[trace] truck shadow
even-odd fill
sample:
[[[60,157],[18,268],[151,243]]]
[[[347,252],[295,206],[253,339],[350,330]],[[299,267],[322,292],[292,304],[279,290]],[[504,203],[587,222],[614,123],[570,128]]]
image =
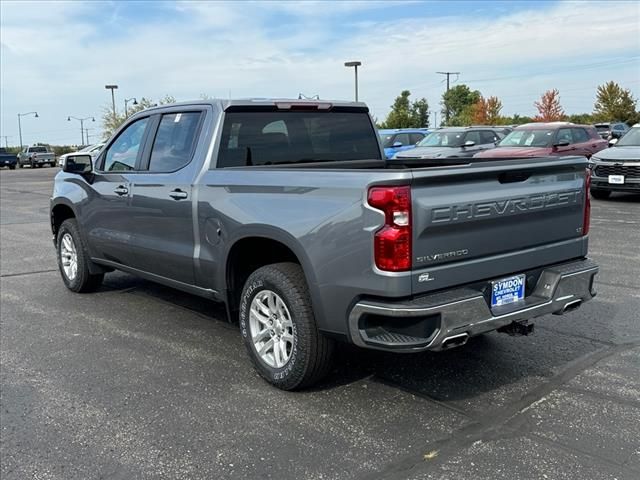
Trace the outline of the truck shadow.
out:
[[[411,354],[400,354],[369,350],[342,343],[337,344],[334,365],[330,374],[320,383],[306,392],[330,391],[365,379],[399,388],[414,394],[445,402],[469,400],[494,392],[508,390],[524,391],[534,382],[539,382],[554,375],[565,364],[603,346],[588,339],[577,339],[543,327],[537,329],[533,335],[525,337],[511,337],[504,334],[493,333],[471,338],[465,346],[442,352],[427,352]],[[219,328],[236,329],[237,325],[228,323],[223,305],[125,274],[113,273],[106,277],[106,288],[147,296],[183,309],[201,318],[206,329],[214,336]],[[238,356],[246,354],[238,342]],[[594,303],[588,306],[593,309],[598,304]],[[246,368],[252,368],[247,360]],[[579,311],[571,315],[580,315]]]

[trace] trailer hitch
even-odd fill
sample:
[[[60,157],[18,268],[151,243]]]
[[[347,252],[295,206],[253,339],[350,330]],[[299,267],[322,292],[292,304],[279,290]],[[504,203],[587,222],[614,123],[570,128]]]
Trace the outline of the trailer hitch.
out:
[[[501,333],[505,333],[511,336],[518,336],[523,335],[525,336],[533,333],[534,329],[534,324],[527,321],[515,321],[507,325],[499,328],[496,330]]]

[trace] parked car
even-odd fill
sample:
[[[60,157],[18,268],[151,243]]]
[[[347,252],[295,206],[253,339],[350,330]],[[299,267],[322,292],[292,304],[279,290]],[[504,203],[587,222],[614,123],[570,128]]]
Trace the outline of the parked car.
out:
[[[70,155],[76,155],[79,153],[86,153],[92,156],[93,159],[95,159],[101,150],[105,143],[98,143],[98,144],[86,146],[76,152],[69,153],[60,155],[57,162],[59,167],[62,167],[66,159]]]
[[[7,167],[12,170],[16,168],[17,158],[16,154],[7,152],[5,148],[0,148],[0,167]]]
[[[604,139],[609,140],[613,138],[620,138],[628,131],[630,127],[626,123],[622,122],[607,122],[603,123],[598,123],[594,125],[600,136]]]
[[[428,135],[411,150],[397,153],[392,159],[417,159],[421,160],[428,159],[438,160],[445,159],[471,158],[476,153],[495,148],[497,142],[504,138],[503,128],[483,127],[447,127],[434,130]]]
[[[51,166],[55,166],[55,156],[53,152],[51,152],[47,146],[25,146],[21,152],[17,155],[17,164],[19,168],[23,168],[26,165],[30,165],[31,168],[37,167],[41,167],[46,165]]]
[[[386,158],[392,158],[395,153],[415,148],[416,144],[422,140],[429,132],[430,130],[421,128],[419,129],[380,129],[378,132],[385,154]]]
[[[529,319],[551,313],[564,314],[592,298],[597,266],[586,257],[589,225],[588,165],[585,157],[499,162],[468,167],[416,168],[409,162],[386,163],[367,107],[363,103],[264,99],[202,101],[154,107],[132,115],[110,139],[93,164],[90,154],[70,155],[55,179],[51,203],[51,225],[62,281],[73,292],[96,290],[106,272],[116,269],[224,303],[231,319],[237,320],[248,354],[260,375],[279,388],[290,390],[312,385],[329,370],[334,341],[340,340],[368,348],[398,352],[443,350],[465,344],[469,337],[497,329],[514,334],[530,334]]]
[[[613,191],[640,193],[640,125],[634,126],[612,147],[599,152],[591,157],[592,166],[591,193],[594,198],[607,199]]]
[[[608,142],[600,137],[594,127],[585,125],[580,125],[564,122],[553,122],[549,123],[537,123],[525,124],[517,127],[498,144],[497,148],[490,151],[477,154],[476,158],[515,158],[582,155],[588,158],[595,153],[607,148]]]

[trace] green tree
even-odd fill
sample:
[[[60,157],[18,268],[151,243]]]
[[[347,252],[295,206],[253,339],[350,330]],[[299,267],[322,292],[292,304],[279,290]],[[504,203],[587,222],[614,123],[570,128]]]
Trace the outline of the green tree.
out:
[[[115,117],[111,106],[105,106],[103,109],[103,113],[102,118],[104,139],[107,139],[126,121],[127,117],[125,117],[124,112],[116,113]],[[136,113],[159,104],[161,105],[175,103],[176,99],[170,95],[164,95],[157,103],[150,99],[143,97],[139,100],[137,105],[133,105],[127,109],[128,116],[131,116]]]
[[[443,94],[441,103],[442,107],[442,115],[447,125],[457,126],[471,124],[472,112],[473,105],[479,101],[481,94],[478,90],[472,91],[466,84],[460,84],[450,89]]]
[[[567,117],[568,121],[573,123],[587,125],[593,124],[596,120],[594,118],[592,114],[586,113],[580,114],[572,114]]]
[[[386,119],[381,125],[382,128],[394,129],[399,128],[409,128],[428,127],[429,123],[429,114],[428,110],[429,106],[426,99],[422,98],[412,103],[409,98],[411,94],[409,90],[404,90],[395,100]]]
[[[597,87],[596,100],[594,107],[594,117],[599,121],[624,121],[630,124],[633,124],[640,120],[640,114],[636,109],[638,101],[634,98],[629,89],[624,89],[615,82],[611,81]]]

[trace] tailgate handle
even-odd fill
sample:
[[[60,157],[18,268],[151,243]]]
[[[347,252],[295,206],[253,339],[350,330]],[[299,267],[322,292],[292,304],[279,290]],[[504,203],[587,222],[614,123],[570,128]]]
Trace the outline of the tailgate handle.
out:
[[[531,172],[506,172],[500,174],[498,178],[500,183],[510,183],[523,182],[527,180],[531,176]]]

